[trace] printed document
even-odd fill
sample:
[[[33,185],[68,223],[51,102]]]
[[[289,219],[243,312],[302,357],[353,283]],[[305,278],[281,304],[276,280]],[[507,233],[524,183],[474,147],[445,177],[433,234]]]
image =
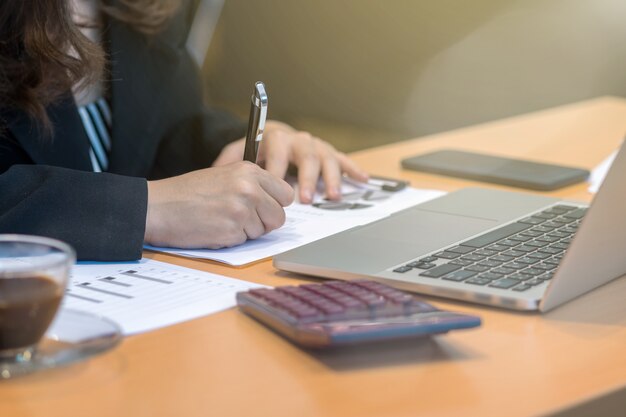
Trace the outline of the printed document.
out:
[[[62,308],[83,311],[107,318],[119,324],[125,335],[140,333],[200,317],[236,306],[235,293],[262,286],[248,282],[144,258],[137,262],[115,263],[81,263],[74,265]]]
[[[250,240],[236,247],[215,250],[203,249],[183,249],[146,246],[147,249],[179,255],[187,257],[208,259],[238,266],[261,260],[353,227],[369,223],[399,211],[445,194],[441,191],[417,189],[409,187],[397,192],[384,191],[365,184],[344,182],[342,189],[342,200],[337,202],[325,200],[321,193],[317,193],[313,205],[294,203],[285,209],[286,221],[282,227],[254,240]]]

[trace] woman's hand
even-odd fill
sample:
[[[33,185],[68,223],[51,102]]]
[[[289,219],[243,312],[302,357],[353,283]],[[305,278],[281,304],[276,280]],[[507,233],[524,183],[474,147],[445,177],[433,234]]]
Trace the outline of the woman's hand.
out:
[[[146,223],[145,242],[152,245],[187,248],[205,248],[214,249],[238,245],[249,239],[255,239],[268,232],[281,226],[285,220],[284,207],[292,203],[294,196],[293,189],[286,182],[249,162],[240,161],[224,167],[218,167],[195,171],[179,176],[161,180],[148,182],[148,209]]]
[[[265,130],[259,151],[259,161],[264,161],[265,170],[279,178],[284,178],[290,163],[298,167],[299,200],[303,203],[311,203],[320,174],[324,182],[327,197],[334,200],[340,199],[341,178],[344,173],[357,181],[367,181],[368,175],[344,154],[338,151],[330,144],[306,132],[298,131],[283,123],[274,121],[267,121]],[[226,146],[214,163],[214,167],[221,166],[237,161],[241,161],[245,144],[245,139],[241,139]]]

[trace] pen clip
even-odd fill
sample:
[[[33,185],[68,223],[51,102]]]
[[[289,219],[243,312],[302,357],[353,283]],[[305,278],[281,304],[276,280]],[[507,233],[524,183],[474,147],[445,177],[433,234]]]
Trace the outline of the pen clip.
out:
[[[252,97],[252,101],[254,105],[260,109],[259,119],[257,128],[255,134],[255,141],[260,143],[264,131],[266,118],[267,116],[268,99],[263,82],[259,81],[255,83],[255,93]]]

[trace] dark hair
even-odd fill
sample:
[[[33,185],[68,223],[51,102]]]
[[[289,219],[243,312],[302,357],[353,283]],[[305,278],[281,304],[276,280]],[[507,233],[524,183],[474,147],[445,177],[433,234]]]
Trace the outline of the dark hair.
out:
[[[0,109],[21,109],[27,113],[47,131],[51,133],[51,126],[45,108],[63,95],[69,93],[74,86],[81,88],[101,77],[106,56],[100,46],[90,41],[82,34],[78,25],[72,21],[72,11],[68,0],[0,0]],[[101,11],[110,17],[127,23],[136,30],[145,34],[153,34],[159,31],[178,8],[180,0],[93,0],[98,2]]]

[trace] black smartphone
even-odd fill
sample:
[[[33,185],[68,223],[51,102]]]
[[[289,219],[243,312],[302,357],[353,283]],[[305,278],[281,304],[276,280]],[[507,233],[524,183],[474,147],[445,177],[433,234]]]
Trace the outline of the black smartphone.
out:
[[[588,170],[572,167],[549,164],[456,150],[443,150],[403,159],[401,163],[403,168],[413,170],[456,177],[536,190],[546,191],[553,190],[585,180],[590,175]]]

